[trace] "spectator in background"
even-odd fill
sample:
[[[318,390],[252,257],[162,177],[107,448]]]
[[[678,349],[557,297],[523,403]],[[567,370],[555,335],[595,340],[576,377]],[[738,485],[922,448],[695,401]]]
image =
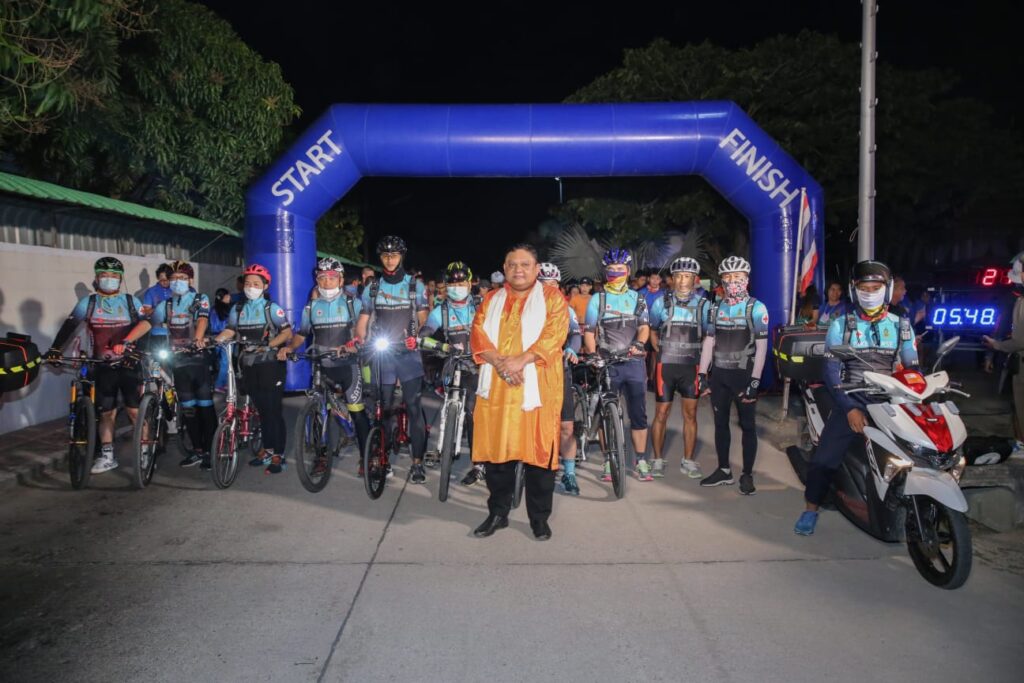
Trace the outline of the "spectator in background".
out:
[[[642,290],[646,286],[647,282],[647,271],[642,269],[637,271],[635,276],[633,280],[631,288],[638,291]]]
[[[660,271],[656,269],[651,269],[647,277],[646,285],[639,290],[640,294],[644,297],[647,303],[649,312],[653,304],[656,299],[664,295],[665,291],[661,289],[662,279]]]
[[[244,276],[239,276],[236,280],[236,292],[231,295],[231,303],[236,303],[246,300],[243,290],[244,290]]]
[[[585,320],[586,310],[590,300],[593,288],[593,280],[587,276],[580,279],[579,290],[577,294],[570,296],[569,305],[577,315],[577,320],[581,321]]]
[[[361,297],[362,283],[362,279],[358,276],[350,276],[345,284],[345,293],[349,296],[356,298]]]
[[[491,283],[489,280],[481,279],[478,285],[478,295],[481,297],[485,296],[487,292],[491,290]]]
[[[797,312],[795,318],[795,324],[799,325],[803,325],[809,328],[815,327],[819,319],[819,309],[820,305],[816,285],[810,284],[799,301]]]
[[[906,306],[905,298],[907,290],[905,281],[903,277],[896,274],[893,278],[893,293],[889,307],[889,311],[901,317],[909,317],[909,312]]]
[[[218,288],[213,298],[209,319],[208,334],[214,336],[220,333],[225,328],[232,304],[230,292],[225,288]],[[218,347],[218,372],[214,389],[217,393],[222,393],[226,390],[228,365],[226,349]]]
[[[433,307],[435,298],[436,297],[437,281],[434,277],[430,279],[425,282],[425,291],[427,299],[431,306]]]
[[[496,271],[491,274],[490,280],[491,288],[497,289],[503,285],[505,281],[505,275],[500,271]]]
[[[824,305],[820,306],[817,323],[818,327],[827,328],[833,320],[846,314],[847,306],[843,294],[843,286],[837,281],[830,281],[827,287],[826,293],[827,299]]]
[[[164,263],[156,268],[157,283],[147,289],[143,295],[143,304],[141,312],[143,317],[150,317],[158,305],[162,304],[173,295],[170,289],[170,277],[173,271],[169,264]],[[166,345],[167,337],[167,328],[162,326],[152,328],[149,334],[142,338],[141,346],[147,349],[158,343]]]
[[[568,298],[569,298],[580,293],[580,286],[576,283],[572,283],[567,287],[566,294]]]

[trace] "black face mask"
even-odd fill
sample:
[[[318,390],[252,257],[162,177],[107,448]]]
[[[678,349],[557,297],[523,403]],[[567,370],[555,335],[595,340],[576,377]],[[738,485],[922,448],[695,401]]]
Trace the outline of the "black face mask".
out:
[[[219,299],[214,302],[214,309],[220,318],[225,318],[228,314],[230,310],[231,303],[223,301]]]
[[[381,274],[384,281],[390,284],[398,284],[403,280],[406,274],[403,266],[400,265],[393,273],[389,274],[385,271]]]

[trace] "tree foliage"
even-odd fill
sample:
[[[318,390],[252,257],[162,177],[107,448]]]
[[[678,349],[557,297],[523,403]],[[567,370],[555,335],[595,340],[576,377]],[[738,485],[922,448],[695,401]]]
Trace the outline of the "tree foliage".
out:
[[[362,261],[363,256],[361,248],[364,239],[365,231],[360,219],[360,214],[356,209],[337,203],[333,208],[326,212],[317,223],[317,248],[322,251],[357,261]]]
[[[146,30],[127,36],[108,30],[103,34],[109,42],[99,54],[86,49],[90,61],[99,62],[116,86],[87,107],[66,109],[44,132],[33,131],[19,138],[15,158],[31,175],[80,188],[226,224],[235,224],[243,214],[245,187],[279,149],[285,129],[300,112],[277,64],[266,62],[234,33],[230,25],[206,8],[181,0],[143,0],[139,9],[146,20]],[[52,32],[60,41],[76,32],[70,23],[54,25]],[[111,4],[108,0],[78,0],[74,6],[96,9]],[[54,3],[47,3],[46,17],[63,16]]]
[[[844,247],[857,223],[860,47],[806,30],[795,36],[777,36],[746,49],[732,50],[706,43],[678,47],[660,39],[641,49],[626,50],[622,66],[602,76],[569,97],[568,102],[628,102],[714,100],[734,100],[824,187],[826,234],[836,248]],[[909,233],[927,234],[931,240],[959,234],[965,214],[987,200],[1020,185],[1022,174],[1020,135],[993,126],[990,109],[978,101],[956,95],[956,77],[947,71],[898,69],[883,62],[878,65],[877,188],[876,221],[880,252],[884,252],[884,240],[906,240]],[[644,236],[653,230],[698,225],[709,230],[718,243],[718,250],[744,250],[734,239],[747,233],[742,219],[707,184],[679,184],[671,194],[644,195],[630,202],[593,193],[567,202],[568,217],[627,238]]]

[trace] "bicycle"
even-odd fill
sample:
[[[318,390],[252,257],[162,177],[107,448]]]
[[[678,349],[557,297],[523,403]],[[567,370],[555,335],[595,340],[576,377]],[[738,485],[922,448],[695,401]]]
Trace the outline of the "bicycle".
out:
[[[64,363],[80,365],[70,384],[70,400],[68,424],[68,450],[67,465],[72,488],[78,490],[87,486],[90,478],[94,458],[98,447],[97,438],[98,421],[95,403],[95,382],[89,370],[92,365],[119,365],[121,360],[90,359],[84,356],[62,356],[55,359],[48,359],[44,361],[59,368]]]
[[[259,454],[262,444],[259,415],[249,396],[245,394],[239,403],[237,384],[237,370],[234,366],[233,349],[239,342],[231,340],[215,344],[225,348],[229,370],[227,374],[228,384],[225,396],[225,408],[222,414],[220,423],[214,435],[211,457],[211,476],[217,488],[225,489],[231,486],[237,476],[239,461],[238,448],[247,444],[255,456]]]
[[[574,402],[574,436],[577,442],[576,465],[588,460],[586,453],[590,443],[598,439],[595,419],[600,399],[601,389],[600,384],[593,368],[582,361],[572,368],[573,384],[571,388]]]
[[[292,361],[305,359],[310,361],[312,366],[311,387],[305,391],[308,400],[300,412],[296,423],[295,432],[302,437],[297,447],[298,475],[305,490],[315,493],[321,491],[327,484],[332,473],[331,456],[338,457],[341,450],[355,435],[355,428],[348,409],[335,392],[337,384],[322,372],[323,359],[339,357],[334,350],[325,352],[308,351],[304,353],[292,353],[287,357]],[[335,416],[342,432],[333,448],[330,444],[329,429],[331,413]]]
[[[459,457],[465,420],[465,412],[467,391],[462,382],[462,373],[467,372],[466,363],[471,362],[472,354],[460,351],[447,344],[440,344],[431,349],[444,359],[441,376],[442,384],[445,388],[445,397],[441,408],[438,440],[441,447],[439,456],[440,464],[438,498],[439,502],[446,502],[448,495],[453,461]],[[430,350],[429,344],[423,344]]]
[[[615,353],[602,356],[594,354],[581,361],[596,370],[598,375],[596,386],[599,396],[592,419],[599,417],[602,451],[606,462],[610,464],[613,491],[618,499],[624,498],[628,475],[623,420],[617,392],[612,390],[609,368],[614,365],[627,362],[636,358],[626,353]]]

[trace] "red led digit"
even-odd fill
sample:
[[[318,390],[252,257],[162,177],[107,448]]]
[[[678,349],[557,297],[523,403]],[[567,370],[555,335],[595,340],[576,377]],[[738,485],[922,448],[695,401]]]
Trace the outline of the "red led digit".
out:
[[[987,268],[982,276],[981,283],[984,286],[991,286],[995,284],[998,279],[999,271],[995,268]]]

